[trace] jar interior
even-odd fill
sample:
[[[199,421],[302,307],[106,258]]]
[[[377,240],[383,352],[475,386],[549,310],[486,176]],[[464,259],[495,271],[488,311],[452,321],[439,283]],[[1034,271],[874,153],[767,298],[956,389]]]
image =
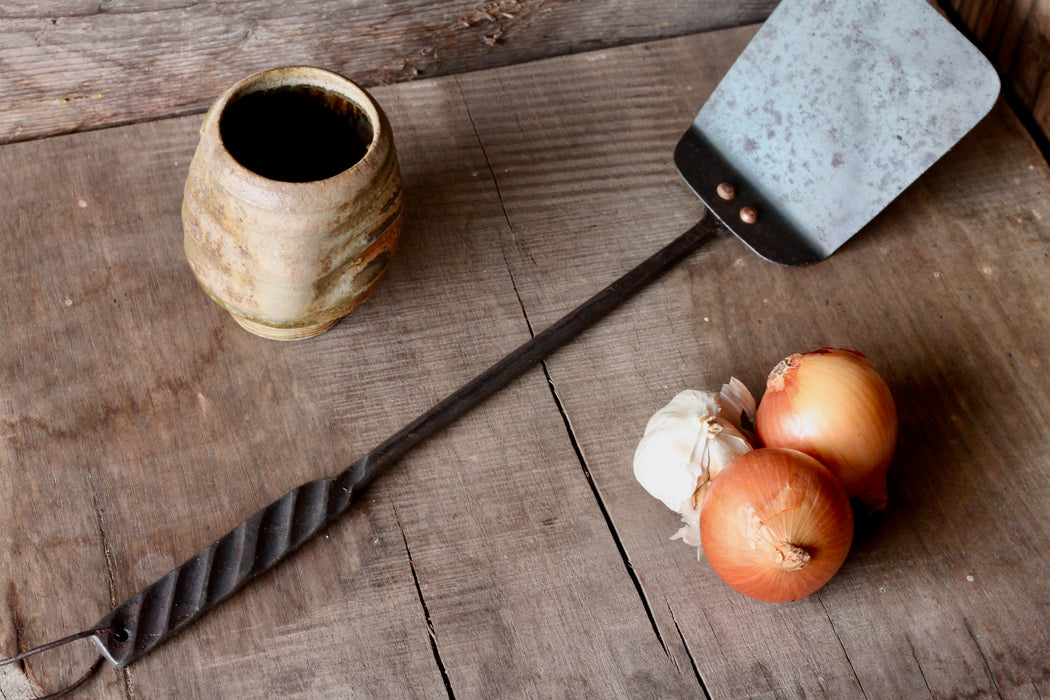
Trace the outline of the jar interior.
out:
[[[308,182],[326,179],[350,168],[364,156],[373,141],[374,128],[359,106],[345,96],[323,88],[307,85],[293,85],[259,89],[234,97],[225,107],[219,121],[220,136],[226,149],[236,161],[249,170],[269,179],[287,182]]]

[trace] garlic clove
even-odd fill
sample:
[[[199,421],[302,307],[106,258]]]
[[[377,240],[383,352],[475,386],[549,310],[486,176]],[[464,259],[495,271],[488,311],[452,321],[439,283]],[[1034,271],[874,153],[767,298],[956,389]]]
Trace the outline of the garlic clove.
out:
[[[700,538],[699,519],[699,511],[682,514],[681,519],[683,526],[670,537],[671,540],[680,539],[687,545],[699,548],[701,543]]]
[[[708,444],[711,427],[708,415],[701,406],[691,411],[688,407],[680,408],[681,404],[692,403],[699,405],[702,398],[683,397],[684,391],[649,421],[646,431],[636,450],[634,458],[634,475],[641,485],[654,497],[676,512],[683,512],[701,480],[707,481],[708,465],[704,464],[704,448]]]
[[[739,430],[751,430],[755,423],[757,411],[757,402],[751,393],[741,381],[732,377],[729,382],[723,386],[720,393],[723,416],[731,420]]]

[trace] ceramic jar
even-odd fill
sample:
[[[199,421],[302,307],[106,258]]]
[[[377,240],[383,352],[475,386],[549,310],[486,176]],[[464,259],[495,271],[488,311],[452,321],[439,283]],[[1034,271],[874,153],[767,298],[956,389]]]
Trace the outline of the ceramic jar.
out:
[[[337,74],[311,67],[280,67],[243,79],[220,96],[205,116],[185,187],[182,211],[185,255],[201,287],[244,328],[263,337],[285,340],[308,338],[328,330],[375,291],[396,249],[402,230],[402,193],[400,172],[389,122],[380,107],[364,89]]]

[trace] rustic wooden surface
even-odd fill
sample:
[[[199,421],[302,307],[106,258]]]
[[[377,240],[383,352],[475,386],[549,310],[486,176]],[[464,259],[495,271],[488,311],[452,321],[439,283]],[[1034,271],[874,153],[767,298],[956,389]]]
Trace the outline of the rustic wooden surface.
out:
[[[616,0],[390,0],[379,2],[347,2],[343,0],[251,0],[238,2],[149,0],[82,0],[51,4],[30,0],[6,0],[0,8],[0,91],[0,143],[201,111],[227,86],[246,75],[278,65],[321,65],[369,86],[501,65],[538,58],[757,22],[767,17],[777,0],[678,0],[650,3]]]
[[[347,517],[276,570],[122,673],[105,666],[84,697],[868,697],[1040,697],[1050,694],[1050,428],[1050,402],[1040,387],[1050,355],[1050,169],[1008,108],[1003,105],[853,241],[825,263],[795,270],[763,263],[732,238],[717,239],[635,300],[398,465],[374,485]],[[0,336],[0,651],[9,654],[89,625],[116,604],[300,481],[337,472],[364,451],[691,224],[702,211],[671,165],[672,145],[754,30],[740,28],[375,89],[396,131],[409,205],[404,246],[376,295],[327,335],[286,345],[247,335],[198,290],[182,257],[178,210],[199,115],[7,145],[0,149],[0,310],[9,330]],[[677,518],[633,482],[630,457],[648,417],[682,387],[715,388],[733,374],[759,392],[766,373],[785,353],[827,344],[859,348],[875,358],[898,399],[903,429],[885,518],[859,536],[842,572],[820,592],[793,605],[758,604],[725,588],[693,550],[670,540]],[[83,643],[27,662],[27,678],[47,689],[72,678],[93,656]],[[18,668],[0,674],[4,697],[20,697]]]
[[[941,0],[944,6],[951,9],[1003,75],[1046,138],[1050,138],[1050,0]]]

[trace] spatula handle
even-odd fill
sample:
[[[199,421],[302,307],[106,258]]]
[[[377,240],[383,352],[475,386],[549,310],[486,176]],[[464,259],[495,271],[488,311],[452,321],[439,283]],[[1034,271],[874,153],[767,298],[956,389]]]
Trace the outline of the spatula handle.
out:
[[[577,335],[688,255],[724,227],[709,212],[703,220],[627,273],[427,411],[335,477],[306,482],[248,518],[225,535],[118,606],[94,626],[103,631],[91,638],[104,656],[120,668],[141,657],[231,595],[256,576],[268,570],[347,510],[354,496],[380,472],[431,435],[444,428]]]

